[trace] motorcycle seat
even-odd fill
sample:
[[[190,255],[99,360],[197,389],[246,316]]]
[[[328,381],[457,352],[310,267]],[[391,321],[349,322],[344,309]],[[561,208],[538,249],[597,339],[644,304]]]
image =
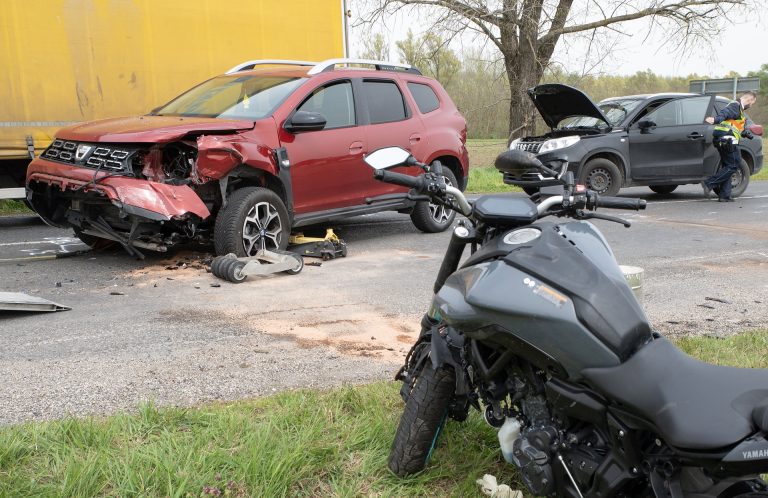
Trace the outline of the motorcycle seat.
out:
[[[624,363],[614,367],[585,369],[582,373],[592,386],[623,409],[639,415],[653,424],[666,442],[674,447],[693,450],[714,450],[732,446],[759,430],[768,432],[768,370],[727,367],[708,364],[690,357],[664,338],[652,341],[640,349]]]

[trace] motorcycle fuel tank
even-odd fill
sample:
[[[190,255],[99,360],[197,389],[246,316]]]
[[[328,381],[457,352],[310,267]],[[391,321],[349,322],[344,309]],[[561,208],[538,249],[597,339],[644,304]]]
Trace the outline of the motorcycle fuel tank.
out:
[[[593,224],[582,222],[561,223],[539,223],[500,234],[469,259],[465,267],[452,275],[435,297],[433,308],[443,320],[479,340],[501,341],[518,339],[543,352],[560,364],[571,378],[579,378],[582,369],[598,365],[605,366],[617,365],[651,337],[651,331],[644,314],[627,284],[604,237]],[[495,338],[489,336],[488,326],[503,330]],[[540,230],[541,236],[530,236],[531,230]],[[527,231],[524,237],[516,236],[523,230]]]

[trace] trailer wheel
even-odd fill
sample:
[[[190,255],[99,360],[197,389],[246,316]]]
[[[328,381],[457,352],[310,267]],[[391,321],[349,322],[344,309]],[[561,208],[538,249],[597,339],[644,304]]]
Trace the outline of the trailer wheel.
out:
[[[234,254],[228,254],[224,256],[218,256],[214,258],[210,266],[211,273],[218,278],[226,279],[225,273],[222,270],[226,262],[235,258]]]

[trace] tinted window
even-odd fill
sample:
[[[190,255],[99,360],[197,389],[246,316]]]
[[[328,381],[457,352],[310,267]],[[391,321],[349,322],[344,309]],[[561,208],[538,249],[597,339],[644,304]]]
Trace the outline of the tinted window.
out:
[[[363,85],[369,111],[371,124],[390,122],[404,120],[406,117],[406,111],[403,97],[396,83],[389,81],[384,81],[364,80]]]
[[[425,114],[433,111],[439,108],[440,103],[438,98],[433,89],[429,86],[425,84],[412,83],[408,83],[408,87],[421,113]]]
[[[659,107],[646,115],[645,119],[652,121],[659,127],[698,124],[703,124],[710,100],[709,96],[672,100]]]
[[[356,125],[354,102],[351,83],[348,81],[341,81],[316,89],[312,94],[298,109],[302,111],[317,112],[323,115],[326,120],[326,124],[325,129],[329,129],[352,126]]]

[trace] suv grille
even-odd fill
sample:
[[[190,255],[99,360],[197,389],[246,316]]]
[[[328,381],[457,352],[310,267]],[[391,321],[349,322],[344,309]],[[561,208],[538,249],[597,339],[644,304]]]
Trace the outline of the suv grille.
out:
[[[516,149],[537,154],[542,146],[543,142],[518,142],[515,146]]]
[[[130,165],[138,150],[137,148],[118,144],[95,144],[55,139],[51,145],[43,152],[42,157],[48,160],[89,168],[116,172],[116,171],[132,173]]]

